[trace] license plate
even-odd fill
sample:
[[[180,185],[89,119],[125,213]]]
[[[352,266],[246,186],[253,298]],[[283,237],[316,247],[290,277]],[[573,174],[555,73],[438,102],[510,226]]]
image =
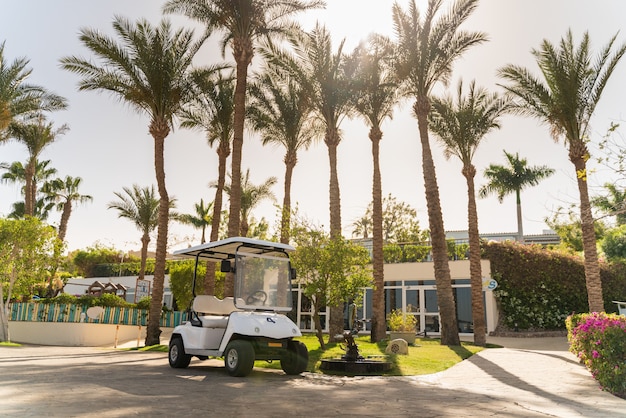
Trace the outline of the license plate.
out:
[[[282,344],[280,343],[273,342],[269,342],[268,345],[270,347],[278,347],[278,348],[282,347]]]

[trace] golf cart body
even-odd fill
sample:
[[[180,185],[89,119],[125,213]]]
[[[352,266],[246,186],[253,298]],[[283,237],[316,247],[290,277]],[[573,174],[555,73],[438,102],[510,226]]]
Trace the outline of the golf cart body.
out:
[[[177,255],[195,258],[194,285],[198,266],[201,261],[213,261],[220,265],[221,271],[235,273],[235,296],[219,299],[211,295],[198,295],[194,297],[187,321],[175,328],[170,341],[169,362],[172,367],[187,367],[193,355],[203,360],[209,357],[224,357],[226,368],[231,375],[244,376],[250,372],[256,360],[280,360],[283,370],[288,374],[299,374],[305,370],[308,362],[308,353],[304,345],[292,339],[301,336],[300,328],[284,314],[292,310],[291,280],[295,274],[290,264],[289,253],[295,249],[289,245],[240,237],[234,237],[173,252]]]

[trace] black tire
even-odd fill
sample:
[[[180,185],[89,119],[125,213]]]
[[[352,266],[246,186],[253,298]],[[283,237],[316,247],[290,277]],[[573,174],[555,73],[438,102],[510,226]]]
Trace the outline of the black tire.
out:
[[[281,359],[281,367],[286,374],[291,375],[297,375],[307,370],[308,364],[308,351],[306,345],[301,342],[292,340],[288,342],[287,351]]]
[[[185,353],[182,338],[178,337],[174,338],[170,341],[168,357],[169,363],[172,368],[185,368],[189,366],[192,356]]]
[[[247,376],[253,369],[255,358],[254,348],[250,342],[245,340],[233,340],[228,344],[224,353],[224,361],[226,369],[231,376],[240,377]]]

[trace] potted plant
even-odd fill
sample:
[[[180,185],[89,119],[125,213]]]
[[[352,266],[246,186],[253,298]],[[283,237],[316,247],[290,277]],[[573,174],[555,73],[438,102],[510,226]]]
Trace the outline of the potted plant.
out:
[[[409,344],[415,344],[417,320],[416,316],[406,312],[404,312],[400,309],[394,309],[388,316],[387,322],[390,332],[390,340],[392,340],[400,338],[405,340]]]

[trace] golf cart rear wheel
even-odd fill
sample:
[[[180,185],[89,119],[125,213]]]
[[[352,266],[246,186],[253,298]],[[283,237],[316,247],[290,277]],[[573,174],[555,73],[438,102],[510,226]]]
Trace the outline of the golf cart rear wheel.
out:
[[[186,368],[190,363],[192,356],[185,354],[184,347],[182,339],[179,337],[173,339],[170,341],[168,357],[169,363],[172,368]]]
[[[224,353],[224,360],[226,369],[231,376],[241,377],[246,376],[252,371],[254,365],[255,355],[254,349],[251,343],[245,340],[234,340],[228,344]]]
[[[306,371],[308,364],[308,351],[306,345],[301,342],[292,340],[288,342],[287,350],[281,359],[281,367],[286,374],[291,375],[296,375]]]

